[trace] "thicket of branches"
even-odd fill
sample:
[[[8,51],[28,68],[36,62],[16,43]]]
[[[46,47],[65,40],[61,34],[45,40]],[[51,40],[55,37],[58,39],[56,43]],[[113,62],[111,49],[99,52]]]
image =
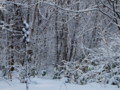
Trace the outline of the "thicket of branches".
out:
[[[84,84],[92,81],[96,82],[100,82],[111,83],[106,79],[114,79],[112,83],[119,86],[118,84],[120,81],[120,77],[118,77],[120,74],[120,61],[119,56],[120,50],[119,51],[120,42],[119,44],[120,36],[119,37],[120,29],[120,0],[2,0],[0,2],[0,70],[3,72],[0,72],[0,76],[8,79],[12,79],[12,77],[16,77],[20,79],[21,82],[26,82],[28,77],[33,76],[38,76],[51,75],[55,77],[53,78],[63,77],[63,76],[68,78],[68,82],[79,83]],[[94,75],[96,78],[93,80]],[[57,70],[54,72],[54,68]],[[79,74],[76,76],[77,72]],[[109,78],[105,77],[109,76]]]

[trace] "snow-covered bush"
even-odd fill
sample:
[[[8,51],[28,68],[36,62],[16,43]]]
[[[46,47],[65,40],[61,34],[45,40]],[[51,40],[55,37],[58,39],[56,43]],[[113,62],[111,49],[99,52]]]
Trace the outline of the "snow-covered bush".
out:
[[[67,61],[63,60],[59,66],[58,64],[55,68],[55,71],[54,78],[58,78],[57,79],[64,77],[67,77],[68,81],[67,82],[71,83],[84,84],[92,82],[102,83],[107,84],[118,85],[116,86],[120,87],[120,69],[120,49],[117,47],[120,46],[120,37],[115,35],[114,35],[110,38],[110,42],[109,42],[106,44],[102,43],[101,46],[96,48],[92,49],[92,53],[91,51],[85,58],[80,61]]]
[[[19,79],[21,83],[25,83],[26,82],[26,73],[27,75],[26,71],[27,72],[25,67],[22,67],[19,72]],[[27,78],[34,77],[37,75],[36,69],[33,65],[32,67],[29,67],[28,73],[28,77]]]

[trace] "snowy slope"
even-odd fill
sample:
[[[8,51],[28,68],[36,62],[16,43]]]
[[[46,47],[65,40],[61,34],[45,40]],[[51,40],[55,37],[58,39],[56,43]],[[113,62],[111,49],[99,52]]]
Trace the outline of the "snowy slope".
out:
[[[62,81],[56,80],[40,79],[36,78],[34,79],[32,79],[30,84],[29,85],[29,90],[120,90],[120,88],[118,88],[114,86],[106,85],[102,85],[93,83],[88,85],[80,85],[68,84],[64,84]],[[22,84],[18,81],[20,80],[12,80],[14,81],[10,82],[9,81],[10,85],[5,82],[6,81],[1,80],[0,83],[0,90],[25,90],[25,84]]]

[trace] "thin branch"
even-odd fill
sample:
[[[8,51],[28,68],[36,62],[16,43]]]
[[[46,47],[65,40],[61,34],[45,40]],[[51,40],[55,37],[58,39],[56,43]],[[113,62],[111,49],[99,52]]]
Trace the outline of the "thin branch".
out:
[[[98,10],[98,8],[96,7],[90,8],[92,7],[90,7],[86,9],[76,11],[74,10],[63,8],[59,6],[56,4],[44,1],[39,1],[35,3],[30,5],[18,3],[10,2],[11,3],[4,2],[1,4],[6,4],[4,5],[8,4],[12,3],[10,4],[15,4],[20,5],[24,7],[29,7],[29,8],[33,7],[33,6],[38,4],[41,3],[45,4],[59,8],[61,10],[74,13],[80,13],[92,11]]]

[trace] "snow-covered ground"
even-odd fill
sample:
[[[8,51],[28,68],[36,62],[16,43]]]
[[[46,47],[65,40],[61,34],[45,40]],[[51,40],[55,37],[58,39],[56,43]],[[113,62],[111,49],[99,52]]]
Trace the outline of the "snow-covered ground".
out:
[[[120,88],[115,87],[117,86],[106,85],[102,85],[94,83],[86,85],[82,85],[68,84],[64,84],[63,81],[58,80],[54,80],[44,79],[35,78],[31,80],[31,83],[29,83],[29,90],[120,90]],[[25,90],[25,84],[22,84],[18,81],[20,80],[14,80],[8,84],[8,82],[1,80],[0,81],[0,90]]]

